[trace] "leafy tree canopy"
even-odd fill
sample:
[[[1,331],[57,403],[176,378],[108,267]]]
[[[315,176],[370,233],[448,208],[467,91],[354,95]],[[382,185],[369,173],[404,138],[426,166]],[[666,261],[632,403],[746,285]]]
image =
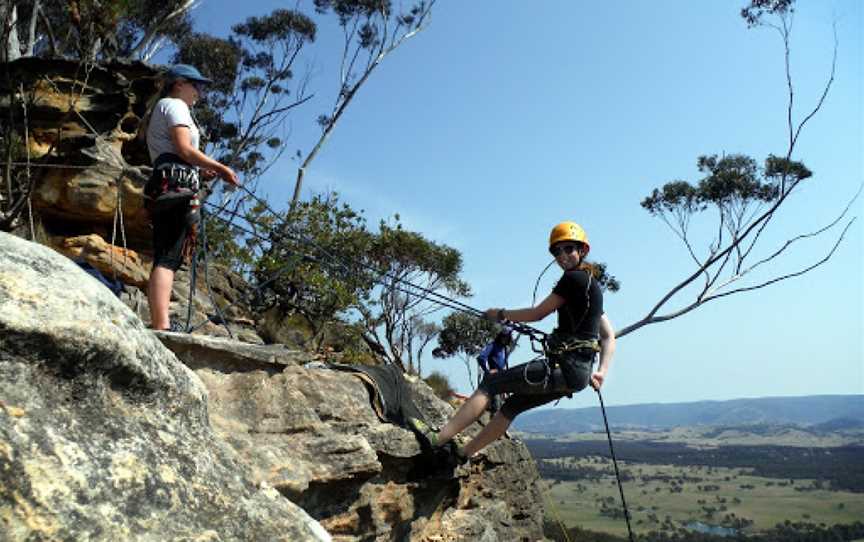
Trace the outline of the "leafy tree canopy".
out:
[[[488,343],[494,339],[501,326],[493,322],[460,312],[453,312],[442,320],[442,328],[438,338],[438,346],[431,352],[435,358],[445,358],[460,354],[472,358],[477,356]]]

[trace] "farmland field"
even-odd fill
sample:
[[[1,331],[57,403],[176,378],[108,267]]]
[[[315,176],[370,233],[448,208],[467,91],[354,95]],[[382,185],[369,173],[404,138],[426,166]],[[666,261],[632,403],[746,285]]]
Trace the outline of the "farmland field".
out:
[[[864,494],[831,490],[818,480],[796,479],[775,479],[750,475],[746,469],[700,466],[656,465],[618,463],[625,478],[624,487],[634,529],[638,533],[700,522],[707,525],[743,528],[745,533],[767,529],[785,521],[802,521],[827,525],[852,523],[864,517]],[[547,509],[553,518],[557,515],[565,525],[575,525],[594,531],[626,535],[626,526],[620,511],[620,500],[611,461],[605,458],[595,456],[591,457],[547,459],[543,462],[560,467],[572,467],[588,475],[579,481],[547,480]]]
[[[635,534],[661,533],[679,540],[699,539],[695,531],[712,535],[738,534],[758,537],[753,540],[774,540],[777,527],[800,534],[810,530],[846,529],[841,538],[824,538],[834,540],[855,540],[864,529],[860,522],[864,514],[864,449],[859,440],[835,447],[836,438],[787,444],[789,433],[776,440],[766,439],[764,445],[746,445],[738,438],[728,440],[729,430],[713,442],[706,442],[704,428],[697,439],[688,442],[681,430],[640,435],[634,432],[616,439],[615,450]],[[549,520],[596,533],[627,536],[626,524],[607,442],[593,438],[537,438],[533,435],[525,441],[536,460],[546,488],[545,506]]]

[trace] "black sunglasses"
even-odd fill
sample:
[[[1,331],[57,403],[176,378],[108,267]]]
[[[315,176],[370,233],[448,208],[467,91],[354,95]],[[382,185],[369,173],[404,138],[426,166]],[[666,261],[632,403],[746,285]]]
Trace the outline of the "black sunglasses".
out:
[[[199,94],[203,95],[206,89],[206,85],[204,82],[191,80],[187,80],[187,82],[193,86]]]
[[[572,254],[575,251],[579,250],[579,244],[568,244],[566,245],[556,245],[550,248],[550,252],[554,257],[558,257],[562,252],[568,255]]]

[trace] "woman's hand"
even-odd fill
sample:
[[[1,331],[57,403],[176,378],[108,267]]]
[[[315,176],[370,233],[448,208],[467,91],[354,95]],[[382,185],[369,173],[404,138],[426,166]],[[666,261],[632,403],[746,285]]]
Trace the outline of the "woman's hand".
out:
[[[223,165],[223,169],[218,173],[221,178],[226,182],[230,184],[235,186],[239,186],[239,181],[238,177],[234,171],[229,167]]]
[[[484,311],[484,314],[486,319],[494,322],[499,321],[499,312],[503,310],[498,308],[491,308]]]
[[[590,384],[595,391],[599,391],[605,379],[606,373],[598,371],[593,373],[591,377]]]

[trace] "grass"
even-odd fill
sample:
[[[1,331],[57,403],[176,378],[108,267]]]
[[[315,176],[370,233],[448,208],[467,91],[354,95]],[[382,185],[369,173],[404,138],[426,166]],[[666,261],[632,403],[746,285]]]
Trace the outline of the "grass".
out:
[[[676,526],[692,521],[719,525],[727,514],[754,521],[747,531],[768,529],[787,520],[829,524],[858,522],[864,515],[864,494],[817,489],[818,483],[811,480],[781,480],[752,476],[742,469],[633,464],[627,465],[619,462],[619,469],[632,475],[635,479],[624,482],[624,489],[635,533],[656,530],[667,520]],[[626,535],[626,525],[623,517],[616,519],[599,514],[605,498],[607,508],[622,508],[611,462],[607,458],[590,457],[586,458],[560,458],[552,461],[568,461],[575,465],[605,470],[606,474],[595,480],[587,479],[577,482],[547,482],[547,503],[565,524],[602,532]],[[647,480],[658,475],[684,480],[679,493],[671,491],[674,487],[670,480]],[[705,508],[715,508],[713,516],[708,516]],[[795,491],[807,487],[808,491]]]

